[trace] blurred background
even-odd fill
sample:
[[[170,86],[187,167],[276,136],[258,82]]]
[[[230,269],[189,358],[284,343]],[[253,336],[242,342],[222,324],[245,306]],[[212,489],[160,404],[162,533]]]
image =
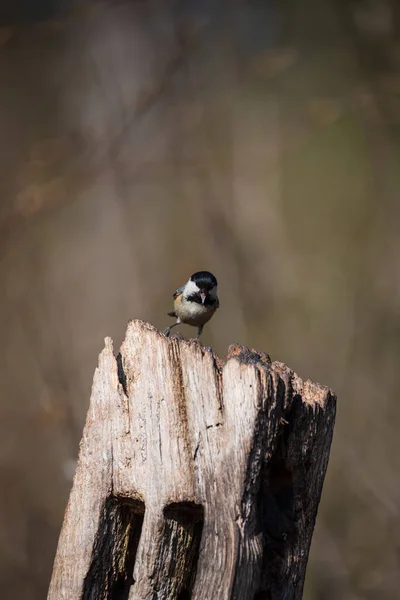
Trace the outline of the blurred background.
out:
[[[237,342],[257,348],[290,365],[301,375],[332,387],[338,393],[338,415],[330,463],[313,540],[305,590],[305,600],[393,600],[400,597],[400,445],[397,429],[400,419],[400,264],[400,8],[395,0],[126,1],[17,0],[0,3],[0,385],[0,587],[2,600],[44,600],[47,591],[57,540],[71,484],[94,371],[106,334],[120,347],[129,318],[141,318],[161,329],[169,325],[173,291],[198,269],[213,270],[219,281],[221,309],[205,331],[204,340],[223,358],[230,343]],[[182,327],[185,336],[195,331]]]

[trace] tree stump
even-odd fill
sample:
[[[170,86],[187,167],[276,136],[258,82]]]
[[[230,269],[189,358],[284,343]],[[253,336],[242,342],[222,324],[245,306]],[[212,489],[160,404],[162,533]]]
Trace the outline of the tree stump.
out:
[[[334,426],[336,399],[332,390],[310,381],[303,381],[283,363],[271,362],[268,356],[241,346],[231,346],[225,366],[211,351],[196,340],[184,340],[178,335],[168,339],[147,323],[131,321],[119,355],[115,358],[111,339],[107,338],[94,377],[91,400],[81,444],[78,465],[59,541],[47,600],[224,600],[301,599],[310,544],[327,465]]]

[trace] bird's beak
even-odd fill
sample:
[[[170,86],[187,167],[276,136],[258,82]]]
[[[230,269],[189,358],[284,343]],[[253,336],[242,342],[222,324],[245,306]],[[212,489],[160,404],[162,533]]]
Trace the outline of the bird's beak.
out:
[[[202,302],[202,304],[204,304],[206,297],[206,293],[203,289],[200,293],[201,298]]]

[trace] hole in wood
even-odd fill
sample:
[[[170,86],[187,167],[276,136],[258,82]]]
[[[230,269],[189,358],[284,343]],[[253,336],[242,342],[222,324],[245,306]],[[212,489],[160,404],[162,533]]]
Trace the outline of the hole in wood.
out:
[[[202,506],[187,502],[189,503],[176,503],[168,505],[164,510],[164,523],[163,540],[157,562],[159,566],[155,588],[158,593],[162,589],[162,596],[182,600],[190,600],[196,576],[200,545],[204,520],[204,510]]]
[[[130,587],[134,584],[133,572],[137,549],[141,533],[144,518],[145,506],[143,502],[133,500],[111,497],[106,500],[99,528],[95,540],[90,567],[84,583],[82,600],[128,600]]]

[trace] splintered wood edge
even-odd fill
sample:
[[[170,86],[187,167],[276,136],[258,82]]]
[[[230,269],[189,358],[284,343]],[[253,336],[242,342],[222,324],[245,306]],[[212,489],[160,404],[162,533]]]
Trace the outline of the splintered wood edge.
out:
[[[213,359],[216,371],[221,375],[224,368],[229,361],[233,359],[238,361],[244,366],[252,366],[262,369],[268,369],[290,380],[293,391],[301,397],[302,402],[312,407],[326,408],[327,404],[332,402],[336,405],[336,393],[328,387],[310,380],[304,380],[285,364],[279,361],[272,361],[267,352],[251,349],[245,345],[235,344],[229,345],[226,361],[222,359],[214,352],[210,346],[203,346],[200,341],[194,338],[186,339],[179,333],[173,334],[168,338],[152,325],[141,320],[131,320],[128,324],[121,350],[133,330],[144,335],[150,333],[157,334],[165,343],[170,343],[174,340],[185,346],[209,354]],[[110,355],[114,356],[113,342],[110,337],[105,337],[105,346],[99,357],[99,361]]]
[[[154,335],[164,344],[173,345],[189,352],[194,352],[198,357],[207,355],[214,365],[214,369],[220,392],[222,392],[222,375],[228,364],[232,360],[238,361],[243,368],[251,367],[268,372],[275,378],[280,378],[284,381],[287,393],[291,390],[292,396],[297,396],[303,405],[308,406],[314,411],[318,410],[327,411],[335,419],[337,398],[335,392],[328,387],[312,381],[310,379],[304,380],[284,363],[272,360],[266,352],[248,348],[247,346],[238,344],[229,345],[226,362],[214,353],[211,347],[202,345],[199,340],[194,338],[186,339],[180,334],[174,334],[168,338],[152,325],[141,320],[131,320],[128,324],[125,336],[118,355],[114,355],[113,343],[110,337],[105,337],[105,346],[99,357],[99,366],[96,372],[111,359],[114,363],[112,370],[112,378],[119,393],[125,396],[126,400],[129,393],[126,387],[125,372],[120,361],[122,355],[131,337],[136,337],[135,351],[140,353],[141,337],[144,340],[147,335]],[[290,407],[286,403],[286,408]]]

